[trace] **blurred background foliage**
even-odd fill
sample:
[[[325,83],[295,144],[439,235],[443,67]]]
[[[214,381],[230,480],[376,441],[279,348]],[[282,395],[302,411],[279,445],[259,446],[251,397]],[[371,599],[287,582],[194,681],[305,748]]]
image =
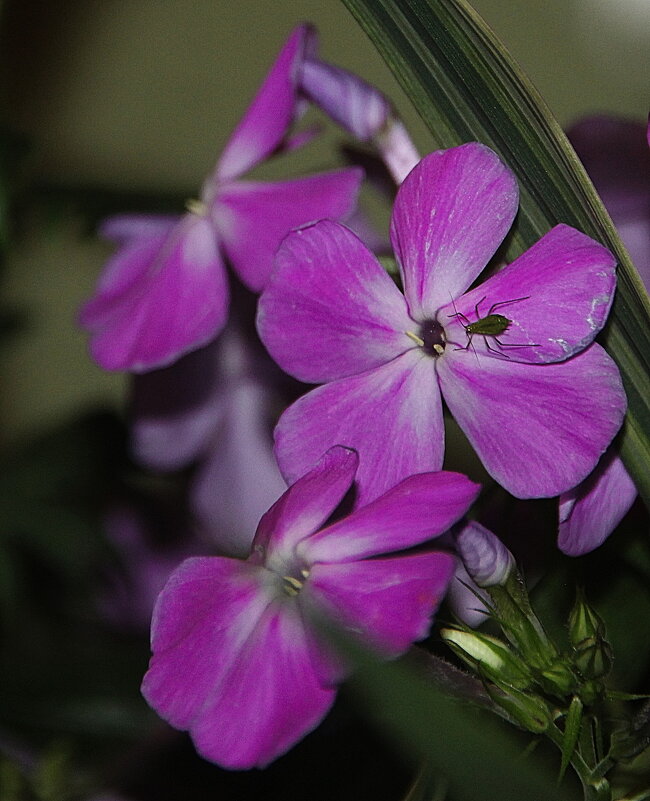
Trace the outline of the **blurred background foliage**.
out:
[[[102,531],[101,514],[108,504],[134,500],[152,506],[182,491],[184,475],[167,483],[139,476],[128,461],[121,417],[128,388],[124,376],[105,374],[88,359],[84,336],[75,325],[76,308],[90,294],[109,247],[92,236],[95,223],[105,214],[129,209],[178,209],[194,195],[291,28],[302,19],[314,22],[320,31],[323,57],[360,74],[392,96],[422,152],[428,151],[427,133],[379,56],[341,4],[307,0],[227,3],[216,0],[5,0],[0,9],[0,287],[0,638],[0,797],[4,801],[118,799],[94,794],[109,786],[132,799],[198,799],[217,784],[224,798],[285,798],[298,773],[309,778],[308,799],[397,799],[408,787],[410,768],[385,742],[368,731],[343,700],[320,729],[263,774],[229,774],[197,759],[184,736],[172,734],[148,710],[137,690],[148,657],[147,632],[110,626],[98,600],[118,557]],[[648,110],[647,46],[650,39],[650,4],[643,0],[474,0],[474,5],[521,64],[564,126],[586,114],[606,112],[644,121]],[[635,643],[650,641],[650,558],[633,520],[626,531],[576,568],[607,616],[619,662],[615,666],[620,687],[634,692],[648,671],[648,653],[630,652]],[[266,178],[338,165],[343,135],[327,123],[327,134],[305,150],[259,169]],[[548,625],[561,636],[576,572],[555,554],[557,571],[535,593]],[[640,630],[628,637],[630,607]],[[380,223],[387,212],[368,199]],[[539,519],[550,519],[549,509],[540,504]]]

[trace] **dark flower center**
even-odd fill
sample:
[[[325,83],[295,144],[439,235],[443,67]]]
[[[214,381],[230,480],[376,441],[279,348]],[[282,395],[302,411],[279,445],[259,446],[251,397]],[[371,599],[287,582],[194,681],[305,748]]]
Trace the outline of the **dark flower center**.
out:
[[[440,356],[444,351],[446,343],[446,339],[443,326],[436,320],[432,319],[427,319],[421,325],[418,334],[423,343],[422,348],[431,355],[436,356]]]

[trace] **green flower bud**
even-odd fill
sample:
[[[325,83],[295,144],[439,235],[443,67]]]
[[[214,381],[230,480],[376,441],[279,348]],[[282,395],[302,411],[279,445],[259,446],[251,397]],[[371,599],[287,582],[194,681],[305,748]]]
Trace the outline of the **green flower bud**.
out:
[[[494,637],[478,632],[453,629],[444,629],[440,632],[442,637],[457,655],[470,666],[478,669],[484,677],[490,680],[498,679],[510,686],[523,688],[528,686],[532,681],[532,677],[526,665],[508,648],[507,644]]]
[[[563,697],[574,693],[578,686],[578,681],[571,667],[564,660],[557,660],[550,666],[540,672],[540,683],[546,691],[558,696]]]
[[[596,638],[604,638],[605,634],[605,626],[602,619],[591,606],[587,604],[581,591],[578,591],[576,602],[569,616],[569,636],[571,643],[575,648],[579,648],[584,641]]]
[[[492,700],[506,712],[509,718],[524,728],[536,734],[543,733],[551,723],[551,714],[547,703],[541,698],[518,689],[497,684],[496,688],[487,685],[486,689]]]

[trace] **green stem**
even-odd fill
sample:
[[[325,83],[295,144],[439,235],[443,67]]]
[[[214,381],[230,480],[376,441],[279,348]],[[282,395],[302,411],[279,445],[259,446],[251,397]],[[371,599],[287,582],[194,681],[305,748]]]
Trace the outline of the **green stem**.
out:
[[[612,801],[611,789],[609,783],[605,778],[599,777],[594,777],[592,770],[577,749],[571,757],[571,764],[582,784],[585,801]],[[561,750],[564,738],[564,734],[554,723],[545,732],[551,741]]]

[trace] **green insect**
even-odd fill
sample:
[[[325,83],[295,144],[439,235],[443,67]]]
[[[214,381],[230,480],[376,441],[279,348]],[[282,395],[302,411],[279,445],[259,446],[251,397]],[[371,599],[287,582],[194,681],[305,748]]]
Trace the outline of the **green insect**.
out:
[[[501,349],[513,347],[536,347],[527,343],[503,343],[497,338],[502,334],[507,331],[512,321],[501,314],[494,313],[497,308],[528,299],[529,296],[493,303],[484,318],[480,316],[479,307],[485,301],[486,295],[475,306],[476,321],[472,322],[463,314],[457,311],[448,317],[455,317],[460,319],[468,338],[466,347],[457,347],[456,350],[468,350],[472,344],[473,335],[482,335],[487,350],[506,358],[510,358],[503,351],[491,347],[487,337],[491,337]],[[455,304],[452,300],[455,309]]]

